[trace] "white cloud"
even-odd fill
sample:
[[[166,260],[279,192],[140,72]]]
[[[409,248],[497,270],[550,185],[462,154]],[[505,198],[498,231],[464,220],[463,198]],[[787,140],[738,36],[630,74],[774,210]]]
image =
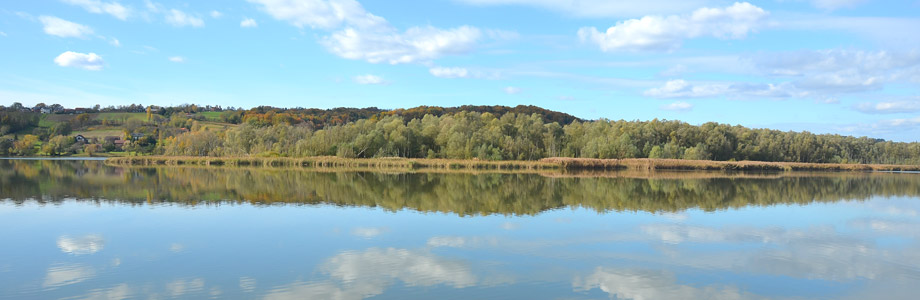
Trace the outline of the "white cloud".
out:
[[[116,38],[111,38],[109,42],[112,46],[118,47],[122,46],[121,45],[120,41]]]
[[[897,119],[883,120],[872,126],[881,129],[889,130],[908,129],[914,128],[920,125],[920,117],[916,117],[912,118],[901,118]]]
[[[645,91],[644,95],[651,97],[662,98],[685,98],[710,97],[722,95],[728,91],[728,85],[704,85],[694,86],[684,80],[668,80],[662,87],[654,88]]]
[[[165,10],[163,6],[159,3],[153,2],[150,0],[144,0],[146,9],[150,12],[155,13],[159,13]]]
[[[246,18],[241,21],[240,26],[244,28],[251,28],[258,27],[258,25],[256,21],[254,19],[250,18]]]
[[[330,52],[344,58],[359,60],[365,60],[372,63],[386,62],[392,64],[420,62],[429,61],[450,54],[461,54],[470,51],[481,36],[480,30],[474,27],[466,26],[450,29],[441,29],[428,26],[409,28],[405,33],[399,33],[394,30],[359,30],[352,28],[348,28],[335,32],[331,35],[324,38],[321,42]]]
[[[469,77],[470,73],[467,69],[458,67],[433,67],[429,69],[429,73],[435,77],[446,78],[465,78]]]
[[[816,50],[772,53],[759,55],[752,58],[753,62],[759,70],[767,74],[791,77],[795,78],[794,85],[798,88],[814,92],[827,93],[850,93],[881,89],[885,83],[910,81],[913,77],[920,73],[920,51],[898,52],[878,51],[830,50]]]
[[[93,234],[74,238],[67,236],[62,236],[58,238],[57,245],[61,250],[63,252],[78,255],[92,254],[101,251],[105,245],[104,239],[99,235]]]
[[[71,67],[80,68],[88,70],[98,71],[102,69],[104,64],[102,57],[94,53],[87,54],[69,51],[67,51],[56,57],[53,61],[58,65],[64,67]]]
[[[491,39],[496,40],[500,40],[504,41],[515,40],[520,38],[520,34],[518,32],[514,31],[495,29],[485,29],[485,35]]]
[[[187,60],[183,57],[179,56],[173,56],[168,58],[169,61],[177,63],[183,63]]]
[[[330,52],[346,59],[363,60],[373,63],[383,62],[392,64],[422,62],[426,62],[444,55],[468,53],[483,34],[479,29],[471,26],[462,26],[450,29],[441,29],[430,26],[410,28],[401,33],[383,18],[367,12],[361,4],[353,0],[313,0],[305,1],[283,0],[248,0],[259,5],[261,9],[276,19],[284,21],[301,28],[308,27],[334,31],[331,35],[322,38],[321,43]]]
[[[903,28],[920,28],[920,19],[908,17],[873,17],[851,16],[839,16],[827,14],[786,14],[775,16],[770,23],[771,28],[794,30],[821,31],[843,31],[847,33],[855,33],[889,47],[910,49],[920,47],[920,39],[905,39],[903,33]]]
[[[72,5],[79,6],[92,13],[101,14],[103,13],[108,14],[120,20],[125,20],[130,16],[131,12],[130,8],[124,6],[117,2],[104,2],[97,0],[62,0],[62,2]]]
[[[689,111],[693,109],[693,104],[681,101],[677,101],[660,107],[662,110],[675,111]]]
[[[776,80],[772,83],[718,82],[692,83],[683,80],[671,80],[659,87],[648,89],[644,92],[645,96],[660,98],[693,98],[712,97],[745,98],[794,98],[811,99],[826,103],[837,103],[845,95],[857,95],[885,89],[889,84],[903,84],[909,86],[920,82],[920,50],[904,51],[888,51],[882,50],[872,51],[831,49],[829,50],[817,50],[757,53],[749,56],[713,62],[712,66],[696,65],[694,69],[703,69],[716,70],[714,66],[721,64],[729,64],[736,67],[744,66],[730,72],[747,75],[765,76],[762,81]],[[882,113],[907,112],[912,111],[915,99],[898,99],[885,101],[881,98],[877,104],[869,103],[861,103],[854,108],[864,112]]]
[[[250,2],[260,4],[262,10],[279,20],[286,21],[295,26],[302,28],[306,26],[330,30],[345,26],[361,28],[367,28],[384,26],[389,27],[388,22],[382,18],[366,11],[361,4],[353,0],[307,0],[303,1],[293,0],[247,0]]]
[[[793,87],[788,84],[758,84],[736,83],[732,84],[722,83],[693,84],[681,79],[667,81],[663,86],[646,90],[643,94],[648,97],[663,98],[696,98],[719,97],[726,96],[732,98],[776,98],[799,97],[806,96],[803,94],[797,93]]]
[[[812,4],[816,7],[822,9],[829,10],[833,10],[841,8],[851,8],[868,1],[866,0],[811,0]]]
[[[204,27],[204,21],[200,18],[193,16],[187,14],[179,10],[175,9],[170,9],[166,14],[165,19],[167,23],[177,27],[191,26],[194,27]]]
[[[617,51],[673,50],[679,47],[684,39],[712,36],[718,38],[741,39],[761,26],[769,13],[757,6],[745,2],[722,8],[700,8],[688,16],[646,16],[639,19],[632,19],[620,22],[603,32],[598,31],[595,27],[583,27],[578,32],[579,38],[584,42],[595,44],[604,52]]]
[[[658,75],[664,77],[673,77],[681,75],[687,72],[688,70],[687,66],[686,66],[682,64],[678,64],[671,67],[659,73]]]
[[[4,32],[0,31],[0,36],[5,36],[3,37],[9,36]]]
[[[512,95],[518,94],[522,92],[522,89],[518,87],[509,86],[504,88],[503,87],[503,91],[507,94]]]
[[[39,19],[43,26],[44,32],[50,35],[61,37],[70,37],[83,38],[89,35],[93,34],[93,30],[87,26],[75,23],[52,16],[40,16]]]
[[[356,83],[364,85],[378,85],[387,84],[388,82],[381,77],[375,75],[367,74],[368,75],[364,75],[356,76],[353,78]]]
[[[216,10],[212,10],[209,14],[211,17],[216,19],[222,17],[223,14],[220,12]]]
[[[867,113],[887,114],[896,113],[908,113],[920,111],[920,100],[906,100],[904,101],[892,101],[872,103],[861,103],[856,105],[856,109],[862,112]]]
[[[498,5],[524,5],[537,7],[579,17],[603,18],[608,17],[631,17],[651,14],[674,13],[685,11],[702,6],[713,1],[695,0],[663,0],[629,1],[591,0],[456,0],[471,5],[491,6]]]

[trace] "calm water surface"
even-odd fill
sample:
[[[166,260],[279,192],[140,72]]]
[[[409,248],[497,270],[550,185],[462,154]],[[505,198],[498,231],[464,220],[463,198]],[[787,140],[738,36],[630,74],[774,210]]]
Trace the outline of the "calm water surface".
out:
[[[97,161],[50,161],[0,160],[0,299],[198,299],[205,298],[270,299],[917,299],[920,289],[920,174],[763,174],[665,173],[653,174],[616,173],[570,176],[547,174],[424,174],[308,171],[268,169],[150,168],[114,168]]]

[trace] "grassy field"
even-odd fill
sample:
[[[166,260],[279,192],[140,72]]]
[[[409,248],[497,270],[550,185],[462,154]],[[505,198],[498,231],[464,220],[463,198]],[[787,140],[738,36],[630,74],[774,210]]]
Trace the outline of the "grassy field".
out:
[[[209,130],[221,130],[229,128],[234,128],[239,126],[240,125],[226,123],[203,121],[204,122],[199,122],[200,125],[205,128]]]
[[[124,130],[107,128],[108,129],[101,129],[81,131],[75,131],[70,135],[74,136],[78,135],[82,135],[87,138],[97,138],[101,139],[108,136],[119,136],[119,137],[124,135]]]
[[[100,121],[103,120],[109,120],[121,122],[125,122],[129,120],[146,121],[146,113],[122,113],[114,112],[112,113],[89,113],[91,119]],[[38,127],[49,128],[58,123],[69,121],[80,115],[60,114],[43,114],[39,122]]]
[[[667,170],[746,171],[855,171],[859,172],[874,171],[920,171],[920,166],[902,165],[858,164],[826,164],[742,161],[738,162],[661,159],[595,159],[549,158],[538,161],[491,161],[469,160],[430,159],[381,158],[373,159],[346,159],[334,157],[290,158],[226,157],[185,157],[141,156],[109,159],[107,163],[115,165],[185,165],[238,166],[295,167],[322,168],[348,168],[414,170],[421,169],[482,170],[640,170],[644,171]]]
[[[94,120],[100,120],[100,121],[105,119],[110,120],[115,120],[121,122],[126,122],[130,120],[134,120],[143,122],[147,121],[146,113],[131,113],[111,112],[106,113],[100,113],[92,114]]]
[[[220,116],[222,112],[201,112],[197,114],[203,116],[209,121],[215,122],[219,122],[220,120]]]
[[[60,121],[55,121],[50,118],[51,117],[55,115],[51,115],[43,114],[39,122],[39,127],[43,127],[47,128],[50,127],[59,122]]]

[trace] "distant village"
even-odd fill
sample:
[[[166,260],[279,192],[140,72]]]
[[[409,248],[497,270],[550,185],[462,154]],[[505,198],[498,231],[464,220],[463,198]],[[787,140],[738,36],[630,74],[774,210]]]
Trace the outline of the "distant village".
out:
[[[225,111],[222,107],[187,105],[168,107],[135,104],[119,106],[103,106],[67,108],[57,104],[48,105],[40,103],[30,107],[14,102],[10,107],[0,105],[0,155],[93,155],[97,153],[126,152],[151,152],[160,139],[188,132],[196,121],[207,121],[202,113],[217,113]]]

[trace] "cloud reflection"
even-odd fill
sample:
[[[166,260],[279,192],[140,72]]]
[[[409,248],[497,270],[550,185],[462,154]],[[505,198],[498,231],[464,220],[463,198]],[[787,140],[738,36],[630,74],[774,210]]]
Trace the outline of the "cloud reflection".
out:
[[[597,288],[607,293],[614,299],[650,300],[655,299],[712,299],[716,300],[745,299],[760,299],[760,297],[746,293],[733,286],[705,286],[701,287],[679,284],[673,274],[661,271],[617,270],[613,269],[597,268],[595,272],[584,278],[576,278],[573,283],[575,291],[586,291]]]
[[[70,264],[66,265],[58,265],[50,267],[47,271],[45,279],[42,286],[46,288],[54,288],[77,283],[89,279],[95,275],[95,270],[87,266],[76,264]]]
[[[722,247],[727,250],[703,253],[695,251],[669,251],[668,262],[672,264],[750,272],[757,274],[770,274],[801,278],[841,281],[846,280],[867,279],[920,278],[920,248],[887,248],[879,247],[873,237],[869,239],[841,233],[830,227],[815,227],[804,230],[790,230],[779,228],[724,227],[716,228],[669,224],[658,224],[641,227],[649,236],[675,248],[684,243],[747,245],[757,248]],[[875,221],[865,225],[875,229],[910,230],[909,226],[899,223]]]
[[[201,292],[205,286],[204,279],[200,278],[193,279],[178,279],[173,281],[166,284],[166,290],[171,297],[176,297],[181,296],[187,294],[192,294]]]
[[[379,228],[369,227],[357,227],[352,230],[351,233],[354,237],[355,236],[367,239],[373,238],[382,234],[388,231],[388,228],[384,227]]]
[[[107,300],[126,299],[130,298],[134,292],[127,284],[123,283],[109,288],[101,289],[96,289],[91,291],[86,295],[79,297],[79,299],[90,300]]]
[[[365,251],[349,251],[341,253],[329,259],[320,267],[321,271],[329,276],[331,280],[318,282],[306,282],[300,281],[274,288],[266,295],[264,299],[361,299],[381,294],[391,285],[398,281],[408,286],[431,286],[443,284],[457,288],[473,286],[477,280],[466,262],[443,258],[424,251],[390,248],[384,249],[372,248]]]
[[[239,286],[242,291],[246,293],[248,293],[254,291],[256,287],[257,283],[257,282],[255,278],[247,277],[241,277],[239,280]]]
[[[105,245],[105,241],[101,235],[94,234],[86,235],[85,236],[77,237],[62,236],[58,238],[57,245],[61,250],[63,252],[78,255],[92,254],[101,251]]]

